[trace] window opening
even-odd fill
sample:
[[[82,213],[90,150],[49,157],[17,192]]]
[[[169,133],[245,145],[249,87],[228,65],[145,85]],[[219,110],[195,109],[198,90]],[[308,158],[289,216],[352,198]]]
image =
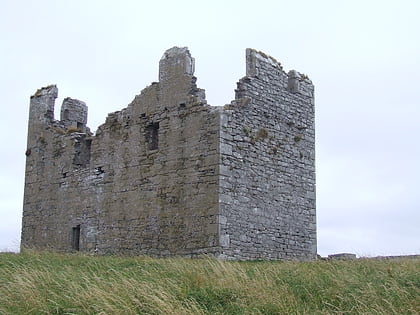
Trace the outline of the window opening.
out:
[[[152,123],[146,127],[146,131],[145,135],[147,146],[149,150],[157,150],[158,148],[158,139],[159,123]]]
[[[63,117],[62,120],[69,120],[69,115],[70,117],[69,113],[69,110],[67,109],[65,109],[63,113]]]

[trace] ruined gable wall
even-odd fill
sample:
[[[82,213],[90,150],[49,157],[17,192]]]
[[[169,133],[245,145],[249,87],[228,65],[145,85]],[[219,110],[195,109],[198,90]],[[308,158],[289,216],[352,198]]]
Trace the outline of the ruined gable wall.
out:
[[[105,181],[112,183],[104,187],[103,199],[99,219],[99,243],[98,248],[100,252],[132,252],[163,256],[177,254],[181,255],[216,251],[218,246],[217,237],[218,147],[218,139],[219,119],[214,109],[205,104],[202,91],[195,87],[195,78],[183,68],[177,69],[170,68],[172,64],[179,66],[181,62],[170,61],[166,66],[165,55],[161,62],[160,81],[143,90],[125,110],[109,115],[105,124],[100,127],[93,145],[93,163],[104,170]],[[157,148],[151,147],[153,128],[158,128]],[[172,57],[185,59],[185,51]],[[175,75],[178,70],[182,75]],[[165,77],[161,75],[172,74]]]
[[[313,86],[308,79],[294,71],[286,74],[278,62],[262,53],[247,49],[247,74],[238,84],[235,101],[230,105],[226,106],[221,118],[220,148],[221,152],[220,181],[220,235],[222,250],[222,257],[229,259],[287,258],[310,259],[315,257],[316,253],[315,180],[315,150]]]

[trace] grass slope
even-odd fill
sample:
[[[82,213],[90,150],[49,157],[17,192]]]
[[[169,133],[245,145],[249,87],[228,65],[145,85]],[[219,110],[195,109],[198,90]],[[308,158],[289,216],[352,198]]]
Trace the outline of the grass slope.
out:
[[[181,258],[155,259],[140,257],[96,257],[47,253],[28,252],[21,254],[0,254],[0,314],[215,314],[420,314],[420,259],[379,260],[371,259],[352,261],[281,262],[225,262],[207,258],[194,260]]]

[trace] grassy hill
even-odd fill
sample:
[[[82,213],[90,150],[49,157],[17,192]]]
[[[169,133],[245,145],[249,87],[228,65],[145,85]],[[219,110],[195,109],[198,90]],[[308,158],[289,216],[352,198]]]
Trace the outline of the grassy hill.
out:
[[[23,254],[0,254],[0,314],[232,314],[420,314],[420,258],[391,260],[363,259],[353,261],[277,262],[225,262],[207,258],[201,259],[155,259],[140,257],[97,257],[48,253],[27,252]]]

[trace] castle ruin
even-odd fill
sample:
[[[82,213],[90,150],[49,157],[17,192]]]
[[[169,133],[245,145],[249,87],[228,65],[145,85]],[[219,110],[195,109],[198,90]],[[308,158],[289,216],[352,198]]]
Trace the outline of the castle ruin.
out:
[[[314,259],[316,254],[314,89],[311,80],[296,71],[285,72],[275,59],[252,49],[246,49],[246,76],[238,81],[234,100],[226,106],[211,106],[206,103],[204,90],[197,87],[194,72],[194,60],[187,49],[175,47],[165,52],[159,64],[159,80],[147,87],[124,109],[110,114],[93,136],[87,125],[87,107],[84,102],[69,98],[64,99],[59,120],[54,120],[54,105],[58,90],[54,85],[39,89],[31,98],[30,102],[21,247],[26,248],[89,252],[101,254],[120,254],[162,256],[192,256],[207,254],[222,259]]]

